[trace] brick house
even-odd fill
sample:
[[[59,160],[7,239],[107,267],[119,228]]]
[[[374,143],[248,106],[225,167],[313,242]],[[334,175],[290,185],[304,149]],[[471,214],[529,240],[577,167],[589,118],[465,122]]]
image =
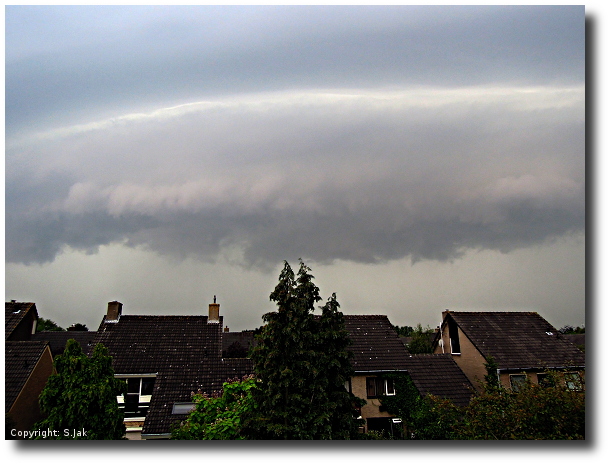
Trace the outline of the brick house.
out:
[[[15,439],[20,439],[19,432],[29,431],[36,422],[42,419],[38,399],[49,377],[54,371],[52,354],[48,343],[43,341],[31,341],[32,334],[35,330],[38,316],[35,304],[11,301],[5,303],[5,415],[8,421],[7,425],[6,438]]]
[[[92,343],[92,347],[99,343],[107,347],[112,358],[116,378],[124,379],[127,385],[127,394],[119,398],[119,405],[124,411],[128,439],[162,439],[170,437],[172,425],[184,419],[192,405],[192,393],[199,391],[210,393],[221,389],[222,383],[231,378],[237,378],[252,373],[252,362],[245,358],[222,358],[222,332],[223,317],[219,315],[220,304],[210,304],[208,315],[186,316],[165,315],[161,316],[123,315],[121,302],[109,302],[107,312]]]
[[[585,365],[585,354],[565,338],[549,323],[536,312],[461,312],[445,311],[440,329],[434,342],[434,354],[449,353],[475,387],[479,390],[487,372],[485,367],[486,357],[493,357],[498,366],[497,373],[501,385],[507,388],[518,389],[519,384],[528,379],[536,384],[544,379],[546,369],[564,372],[565,382],[569,388],[580,388],[578,380],[584,379]]]

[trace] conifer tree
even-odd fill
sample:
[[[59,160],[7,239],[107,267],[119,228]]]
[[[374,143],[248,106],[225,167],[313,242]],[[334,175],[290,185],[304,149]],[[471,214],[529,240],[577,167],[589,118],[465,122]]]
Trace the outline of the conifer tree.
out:
[[[322,317],[317,319],[313,315],[315,304],[321,300],[318,287],[314,284],[310,269],[301,261],[297,277],[286,261],[277,285],[269,298],[277,304],[277,311],[268,313],[263,316],[265,322],[252,355],[256,375],[260,381],[255,394],[258,407],[256,418],[249,418],[248,425],[252,437],[263,439],[324,439],[347,438],[356,434],[357,426],[354,419],[353,396],[346,391],[345,384],[351,370],[347,348],[349,341],[343,325],[343,316],[338,310],[339,305],[334,294],[324,308]]]

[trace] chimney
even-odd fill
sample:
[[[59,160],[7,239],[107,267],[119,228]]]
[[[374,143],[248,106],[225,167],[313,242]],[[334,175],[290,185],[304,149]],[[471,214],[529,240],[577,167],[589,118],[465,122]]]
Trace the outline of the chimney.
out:
[[[107,322],[110,321],[117,322],[122,312],[122,306],[123,304],[117,301],[113,301],[108,303],[108,305],[107,314],[105,319]]]
[[[220,323],[219,316],[219,310],[220,304],[216,303],[216,296],[214,296],[214,303],[210,304],[209,305],[209,309],[208,324],[213,323]]]

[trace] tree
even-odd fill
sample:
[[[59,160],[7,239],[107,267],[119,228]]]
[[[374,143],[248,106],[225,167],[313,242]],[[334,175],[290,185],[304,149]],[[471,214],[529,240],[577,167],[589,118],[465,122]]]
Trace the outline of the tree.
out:
[[[222,392],[210,395],[203,393],[192,396],[197,406],[190,412],[186,420],[172,431],[171,439],[192,440],[222,440],[247,439],[242,431],[243,419],[257,407],[252,393],[256,383],[253,375],[240,379],[229,380],[223,384]]]
[[[547,380],[543,385],[527,382],[519,388],[517,393],[504,388],[492,386],[480,395],[474,398],[462,412],[462,419],[454,431],[455,439],[489,439],[494,440],[517,439],[521,440],[542,439],[585,439],[585,393],[567,389],[558,372],[547,372]]]
[[[423,328],[421,324],[417,324],[416,328],[412,331],[411,335],[412,339],[407,348],[410,354],[432,353],[433,349],[431,339],[432,335],[432,331],[429,327]]]
[[[396,332],[399,336],[410,337],[412,332],[413,332],[414,328],[410,326],[403,326],[393,325],[393,327]]]
[[[85,324],[79,323],[75,323],[68,328],[68,331],[89,331],[87,326]]]
[[[247,419],[250,437],[261,439],[329,439],[353,437],[357,434],[358,422],[355,418],[354,402],[360,402],[345,389],[345,383],[349,380],[351,373],[350,355],[347,350],[349,342],[344,326],[343,315],[338,311],[339,305],[334,294],[323,308],[322,316],[316,320],[313,314],[315,304],[321,300],[318,287],[314,283],[308,267],[300,260],[300,268],[296,277],[289,264],[285,262],[277,284],[269,299],[277,304],[277,311],[268,313],[263,316],[265,324],[257,337],[258,343],[252,353],[255,372],[260,381],[254,393],[258,409],[255,415]]]
[[[117,396],[125,393],[126,384],[115,378],[112,366],[112,359],[103,345],[97,344],[90,359],[84,354],[79,343],[71,338],[67,343],[63,354],[58,356],[54,362],[56,373],[50,376],[39,398],[41,412],[47,416],[33,427],[33,431],[49,430],[59,432],[55,435],[46,436],[47,439],[122,439],[125,434],[123,415],[118,406]]]
[[[37,319],[36,332],[47,331],[64,331],[66,330],[55,323],[55,322],[49,319],[41,318]]]

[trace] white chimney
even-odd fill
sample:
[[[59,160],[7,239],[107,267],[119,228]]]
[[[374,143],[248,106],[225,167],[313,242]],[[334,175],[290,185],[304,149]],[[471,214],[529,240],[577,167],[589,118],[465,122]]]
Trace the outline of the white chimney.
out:
[[[215,324],[220,323],[219,314],[219,310],[220,304],[216,303],[216,296],[214,296],[214,303],[209,304],[208,324],[217,323]]]

